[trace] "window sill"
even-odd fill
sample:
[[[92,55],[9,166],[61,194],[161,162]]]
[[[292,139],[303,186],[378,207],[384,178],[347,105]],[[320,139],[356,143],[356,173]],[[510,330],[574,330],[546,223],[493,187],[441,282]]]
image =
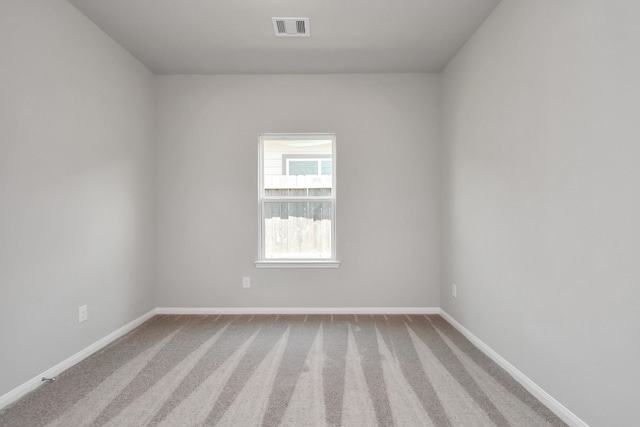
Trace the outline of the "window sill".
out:
[[[280,268],[284,269],[297,268],[339,268],[340,264],[340,261],[334,260],[263,260],[259,261],[255,261],[256,268]]]

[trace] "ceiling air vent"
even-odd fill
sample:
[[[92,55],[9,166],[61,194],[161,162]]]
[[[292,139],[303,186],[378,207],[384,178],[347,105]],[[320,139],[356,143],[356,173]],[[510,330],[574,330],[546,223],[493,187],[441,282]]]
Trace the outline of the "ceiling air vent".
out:
[[[272,18],[275,35],[279,37],[307,37],[310,35],[309,26],[309,18]]]

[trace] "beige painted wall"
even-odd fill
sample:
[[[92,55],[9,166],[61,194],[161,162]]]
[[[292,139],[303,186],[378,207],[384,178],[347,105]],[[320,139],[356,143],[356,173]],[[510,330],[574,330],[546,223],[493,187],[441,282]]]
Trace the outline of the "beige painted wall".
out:
[[[158,169],[158,306],[194,307],[438,307],[438,75],[283,75],[279,76],[170,76],[157,78]],[[337,136],[337,245],[342,266],[336,270],[267,270],[254,268],[258,247],[257,173],[258,133],[280,133],[336,132]],[[302,102],[274,104],[268,101],[289,96],[302,98]],[[253,286],[248,290],[241,287],[241,276],[251,276]]]
[[[521,371],[591,426],[630,426],[638,423],[638,385],[640,381],[640,210],[640,84],[640,28],[637,24],[640,8],[638,1],[504,1],[443,72],[443,251],[441,301],[443,308]],[[458,298],[451,298],[451,283],[457,284]]]
[[[155,307],[153,283],[153,75],[64,0],[3,0],[0,6],[0,232],[0,396],[49,369]],[[89,320],[78,324],[78,306],[88,304]]]

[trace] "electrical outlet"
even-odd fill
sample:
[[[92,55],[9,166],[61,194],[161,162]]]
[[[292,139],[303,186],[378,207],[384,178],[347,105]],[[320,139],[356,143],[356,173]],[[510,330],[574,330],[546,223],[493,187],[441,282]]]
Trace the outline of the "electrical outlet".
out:
[[[250,288],[250,277],[244,277],[243,276],[242,281],[243,288]]]
[[[453,298],[457,298],[457,288],[455,284],[452,284],[452,294]]]
[[[81,323],[87,320],[88,318],[88,310],[87,305],[83,305],[79,307],[79,323]]]

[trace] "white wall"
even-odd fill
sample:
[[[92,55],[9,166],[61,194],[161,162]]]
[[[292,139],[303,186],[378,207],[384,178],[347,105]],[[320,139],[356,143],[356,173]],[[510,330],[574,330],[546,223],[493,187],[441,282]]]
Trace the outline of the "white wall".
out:
[[[153,75],[64,0],[3,0],[0,5],[0,212],[0,396],[22,384],[155,307],[153,292],[153,163],[152,151],[153,115]],[[78,325],[78,307],[81,303],[89,305],[89,321]]]
[[[438,307],[439,242],[438,225],[438,75],[276,75],[272,76],[170,76],[157,78],[158,168],[158,306],[179,307]],[[257,174],[258,134],[264,132],[335,132],[337,136],[337,245],[342,266],[336,270],[267,270],[254,268],[258,247]],[[251,276],[253,286],[248,290],[241,287],[241,276]]]
[[[504,1],[443,72],[443,249],[441,303],[445,310],[591,426],[628,426],[637,424],[640,347],[640,94],[640,25],[640,1],[580,1],[576,0]],[[458,299],[451,298],[451,283],[458,284]]]

